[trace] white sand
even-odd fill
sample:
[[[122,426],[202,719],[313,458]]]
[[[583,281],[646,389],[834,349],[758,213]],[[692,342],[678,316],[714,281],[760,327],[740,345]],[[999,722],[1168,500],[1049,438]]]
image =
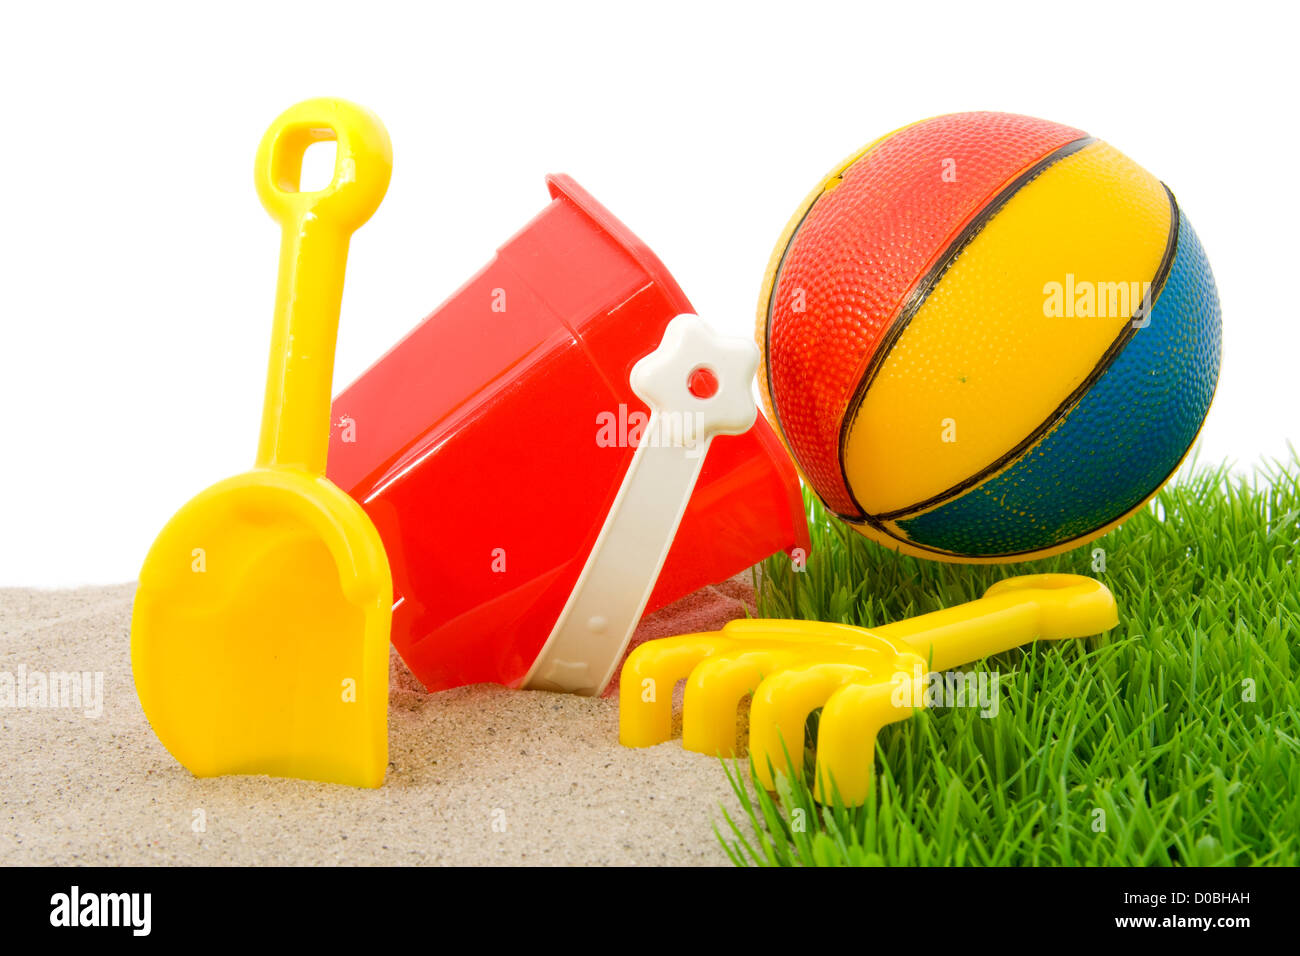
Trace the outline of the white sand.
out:
[[[263,777],[197,779],[175,762],[151,732],[136,697],[129,665],[129,623],[133,584],[65,591],[0,590],[0,672],[90,671],[104,673],[102,716],[55,708],[0,708],[0,864],[686,864],[727,864],[712,828],[724,804],[734,816],[735,801],[718,760],[683,751],[678,740],[644,750],[628,750],[617,743],[617,701],[479,686],[428,695],[394,654],[390,704],[390,769],[379,791]]]

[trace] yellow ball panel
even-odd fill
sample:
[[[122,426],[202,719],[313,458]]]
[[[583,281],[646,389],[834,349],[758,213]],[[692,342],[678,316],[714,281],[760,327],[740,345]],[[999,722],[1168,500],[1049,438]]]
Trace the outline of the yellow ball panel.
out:
[[[1142,285],[1155,279],[1168,242],[1172,214],[1168,196],[1158,180],[1108,144],[1097,142],[1055,163],[1013,195],[958,256],[912,318],[872,381],[848,429],[844,450],[845,472],[855,497],[869,515],[906,509],[989,469],[1041,425],[1086,378],[1131,319],[1140,302]],[[1057,296],[1048,284],[1061,286]]]

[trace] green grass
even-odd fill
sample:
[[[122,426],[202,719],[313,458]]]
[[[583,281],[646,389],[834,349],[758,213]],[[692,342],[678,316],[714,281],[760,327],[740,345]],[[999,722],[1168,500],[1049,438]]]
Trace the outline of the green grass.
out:
[[[1119,603],[1121,623],[1104,636],[1017,649],[978,664],[1001,673],[1001,711],[989,720],[972,708],[928,709],[880,731],[872,791],[865,807],[818,806],[803,783],[783,774],[776,795],[757,787],[750,772],[727,770],[744,810],[737,819],[727,815],[717,836],[736,865],[1298,865],[1300,857],[1300,455],[1243,478],[1224,468],[1196,470],[1161,491],[1150,506],[1098,541],[1052,559],[1003,566],[948,565],[902,557],[867,541],[811,503],[813,550],[805,573],[794,573],[783,555],[762,566],[759,616],[818,619],[871,626],[975,599],[995,580],[1014,574],[1055,571],[1090,574],[1108,583]],[[1105,572],[1092,570],[1094,548],[1105,549]]]

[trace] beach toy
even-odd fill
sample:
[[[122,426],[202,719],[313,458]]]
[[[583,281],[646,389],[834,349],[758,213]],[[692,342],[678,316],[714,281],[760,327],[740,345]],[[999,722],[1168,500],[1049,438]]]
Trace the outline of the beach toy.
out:
[[[759,780],[771,790],[775,785],[773,771],[787,767],[787,752],[797,772],[801,771],[806,720],[814,709],[822,708],[817,735],[815,797],[828,803],[832,784],[846,805],[861,805],[868,795],[876,735],[882,726],[905,719],[925,703],[932,674],[1034,641],[1086,637],[1117,625],[1116,604],[1110,591],[1098,581],[1073,574],[1015,576],[992,585],[979,600],[871,629],[811,621],[746,619],[730,622],[719,632],[664,638],[642,644],[627,657],[620,679],[620,742],[629,747],[649,747],[671,738],[673,689],[678,680],[687,679],[682,709],[683,747],[710,755],[735,756],[738,705],[750,693],[749,751]]]
[[[135,599],[131,635],[132,668],[141,705],[160,741],[194,775],[261,773],[373,787],[381,785],[387,762],[387,692],[391,578],[382,543],[364,510],[325,477],[334,350],[350,235],[372,215],[387,191],[392,163],[389,136],[374,114],[343,100],[313,99],[288,109],[270,126],[258,150],[255,173],[258,195],[282,229],[280,265],[262,430],[254,470],[214,485],[190,501],[166,524],[145,559]],[[334,180],[318,192],[297,192],[303,154],[311,142],[337,141]]]
[[[1221,341],[1220,304],[1209,264],[1191,224],[1165,185],[1120,152],[1080,130],[1026,116],[966,112],[924,120],[881,138],[836,167],[801,205],[777,244],[760,297],[758,335],[766,357],[759,379],[765,405],[804,477],[829,509],[869,538],[908,554],[946,561],[1021,561],[1067,550],[1104,533],[1143,506],[1176,469],[1204,421],[1217,382]]]
[[[681,315],[670,321],[660,347],[633,367],[630,386],[652,410],[621,486],[564,609],[523,683],[528,688],[597,695],[607,686],[626,649],[655,584],[697,480],[711,441],[718,434],[742,434],[754,424],[758,413],[750,390],[760,356],[751,342],[715,336],[696,315]]]
[[[650,411],[628,382],[633,366],[660,345],[670,319],[695,310],[661,262],[619,221],[567,176],[548,177],[552,200],[539,216],[502,246],[491,262],[334,400],[328,475],[362,504],[382,535],[395,577],[392,643],[429,691],[484,681],[520,687],[569,602],[628,470]],[[747,432],[714,439],[644,612],[734,575],[777,551],[809,548],[798,477],[776,435],[761,416]]]

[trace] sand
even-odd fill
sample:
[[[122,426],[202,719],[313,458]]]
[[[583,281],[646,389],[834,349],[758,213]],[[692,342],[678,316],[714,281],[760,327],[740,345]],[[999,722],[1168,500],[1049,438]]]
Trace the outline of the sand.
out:
[[[617,700],[511,690],[485,684],[428,695],[394,653],[390,686],[390,766],[384,787],[375,790],[263,777],[193,778],[154,737],[136,697],[129,664],[129,626],[133,584],[57,591],[0,589],[0,674],[71,671],[103,673],[102,714],[49,706],[0,706],[0,865],[285,864],[727,865],[713,828],[736,805],[718,759],[683,751],[679,739],[645,750],[628,750],[617,743]],[[742,611],[748,590],[735,582],[691,596],[643,622],[639,638],[713,627]]]

